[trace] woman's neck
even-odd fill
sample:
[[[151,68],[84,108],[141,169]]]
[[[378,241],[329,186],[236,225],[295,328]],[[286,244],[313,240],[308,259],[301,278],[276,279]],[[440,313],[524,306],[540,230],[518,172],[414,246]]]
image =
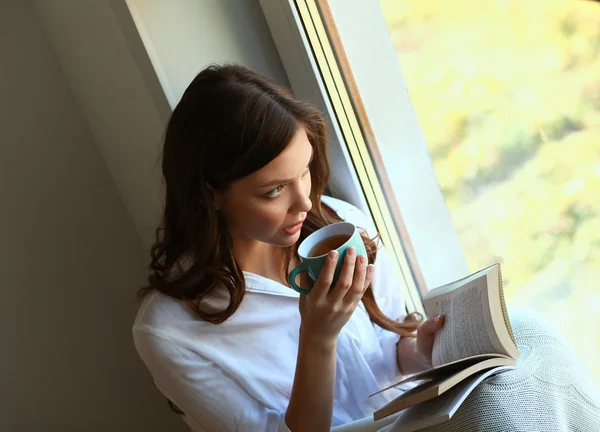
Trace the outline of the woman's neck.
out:
[[[285,248],[263,243],[262,243],[243,248],[234,246],[233,251],[234,257],[241,270],[252,273],[271,279],[288,286],[286,270],[284,267],[286,254],[290,248]],[[293,268],[299,264],[295,254],[292,254],[290,268]]]

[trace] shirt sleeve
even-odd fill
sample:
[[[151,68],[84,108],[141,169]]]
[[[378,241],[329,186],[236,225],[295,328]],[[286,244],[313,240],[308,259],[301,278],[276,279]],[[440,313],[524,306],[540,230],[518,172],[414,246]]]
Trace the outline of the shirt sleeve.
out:
[[[380,240],[375,262],[375,272],[371,285],[376,302],[380,309],[387,317],[397,320],[402,321],[407,314],[403,291],[402,281],[387,250]],[[389,379],[395,382],[401,373],[398,367],[396,346],[401,336],[373,323],[382,350]],[[377,236],[377,230],[371,219],[355,206],[349,204],[343,218],[359,227],[364,229],[371,238]]]
[[[192,431],[214,431],[289,432],[284,420],[285,413],[280,413],[266,406],[251,396],[230,376],[215,364],[193,351],[152,333],[141,330],[134,330],[134,340],[137,351],[149,370],[157,387],[161,393],[183,411],[185,419]]]

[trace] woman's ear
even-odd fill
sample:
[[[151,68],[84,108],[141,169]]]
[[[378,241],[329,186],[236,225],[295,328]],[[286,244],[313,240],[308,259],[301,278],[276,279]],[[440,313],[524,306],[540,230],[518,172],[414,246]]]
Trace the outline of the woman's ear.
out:
[[[212,202],[217,210],[221,210],[222,202],[221,204],[222,199],[221,194],[215,191],[215,189],[209,184],[207,184],[207,188]]]

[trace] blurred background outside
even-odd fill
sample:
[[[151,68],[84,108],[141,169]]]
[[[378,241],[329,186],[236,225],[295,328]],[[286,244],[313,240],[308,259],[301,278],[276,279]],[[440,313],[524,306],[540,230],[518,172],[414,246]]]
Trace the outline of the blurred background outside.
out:
[[[600,3],[583,0],[510,1],[506,0],[464,0],[460,2],[439,0],[380,0],[413,105],[432,157],[438,179],[451,213],[470,271],[476,271],[498,261],[502,264],[507,305],[532,307],[553,320],[570,339],[574,348],[600,386],[600,212]]]

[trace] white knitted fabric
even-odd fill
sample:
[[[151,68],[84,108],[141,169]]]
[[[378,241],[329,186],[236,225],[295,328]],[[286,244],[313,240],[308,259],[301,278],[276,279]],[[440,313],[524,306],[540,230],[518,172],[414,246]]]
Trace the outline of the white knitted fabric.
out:
[[[555,431],[566,432],[600,432],[600,394],[591,377],[582,365],[562,333],[548,320],[530,309],[509,309],[509,314],[520,354],[516,369],[489,378],[476,387],[449,421],[422,430],[422,432],[513,432]],[[590,343],[600,343],[590,339]]]

